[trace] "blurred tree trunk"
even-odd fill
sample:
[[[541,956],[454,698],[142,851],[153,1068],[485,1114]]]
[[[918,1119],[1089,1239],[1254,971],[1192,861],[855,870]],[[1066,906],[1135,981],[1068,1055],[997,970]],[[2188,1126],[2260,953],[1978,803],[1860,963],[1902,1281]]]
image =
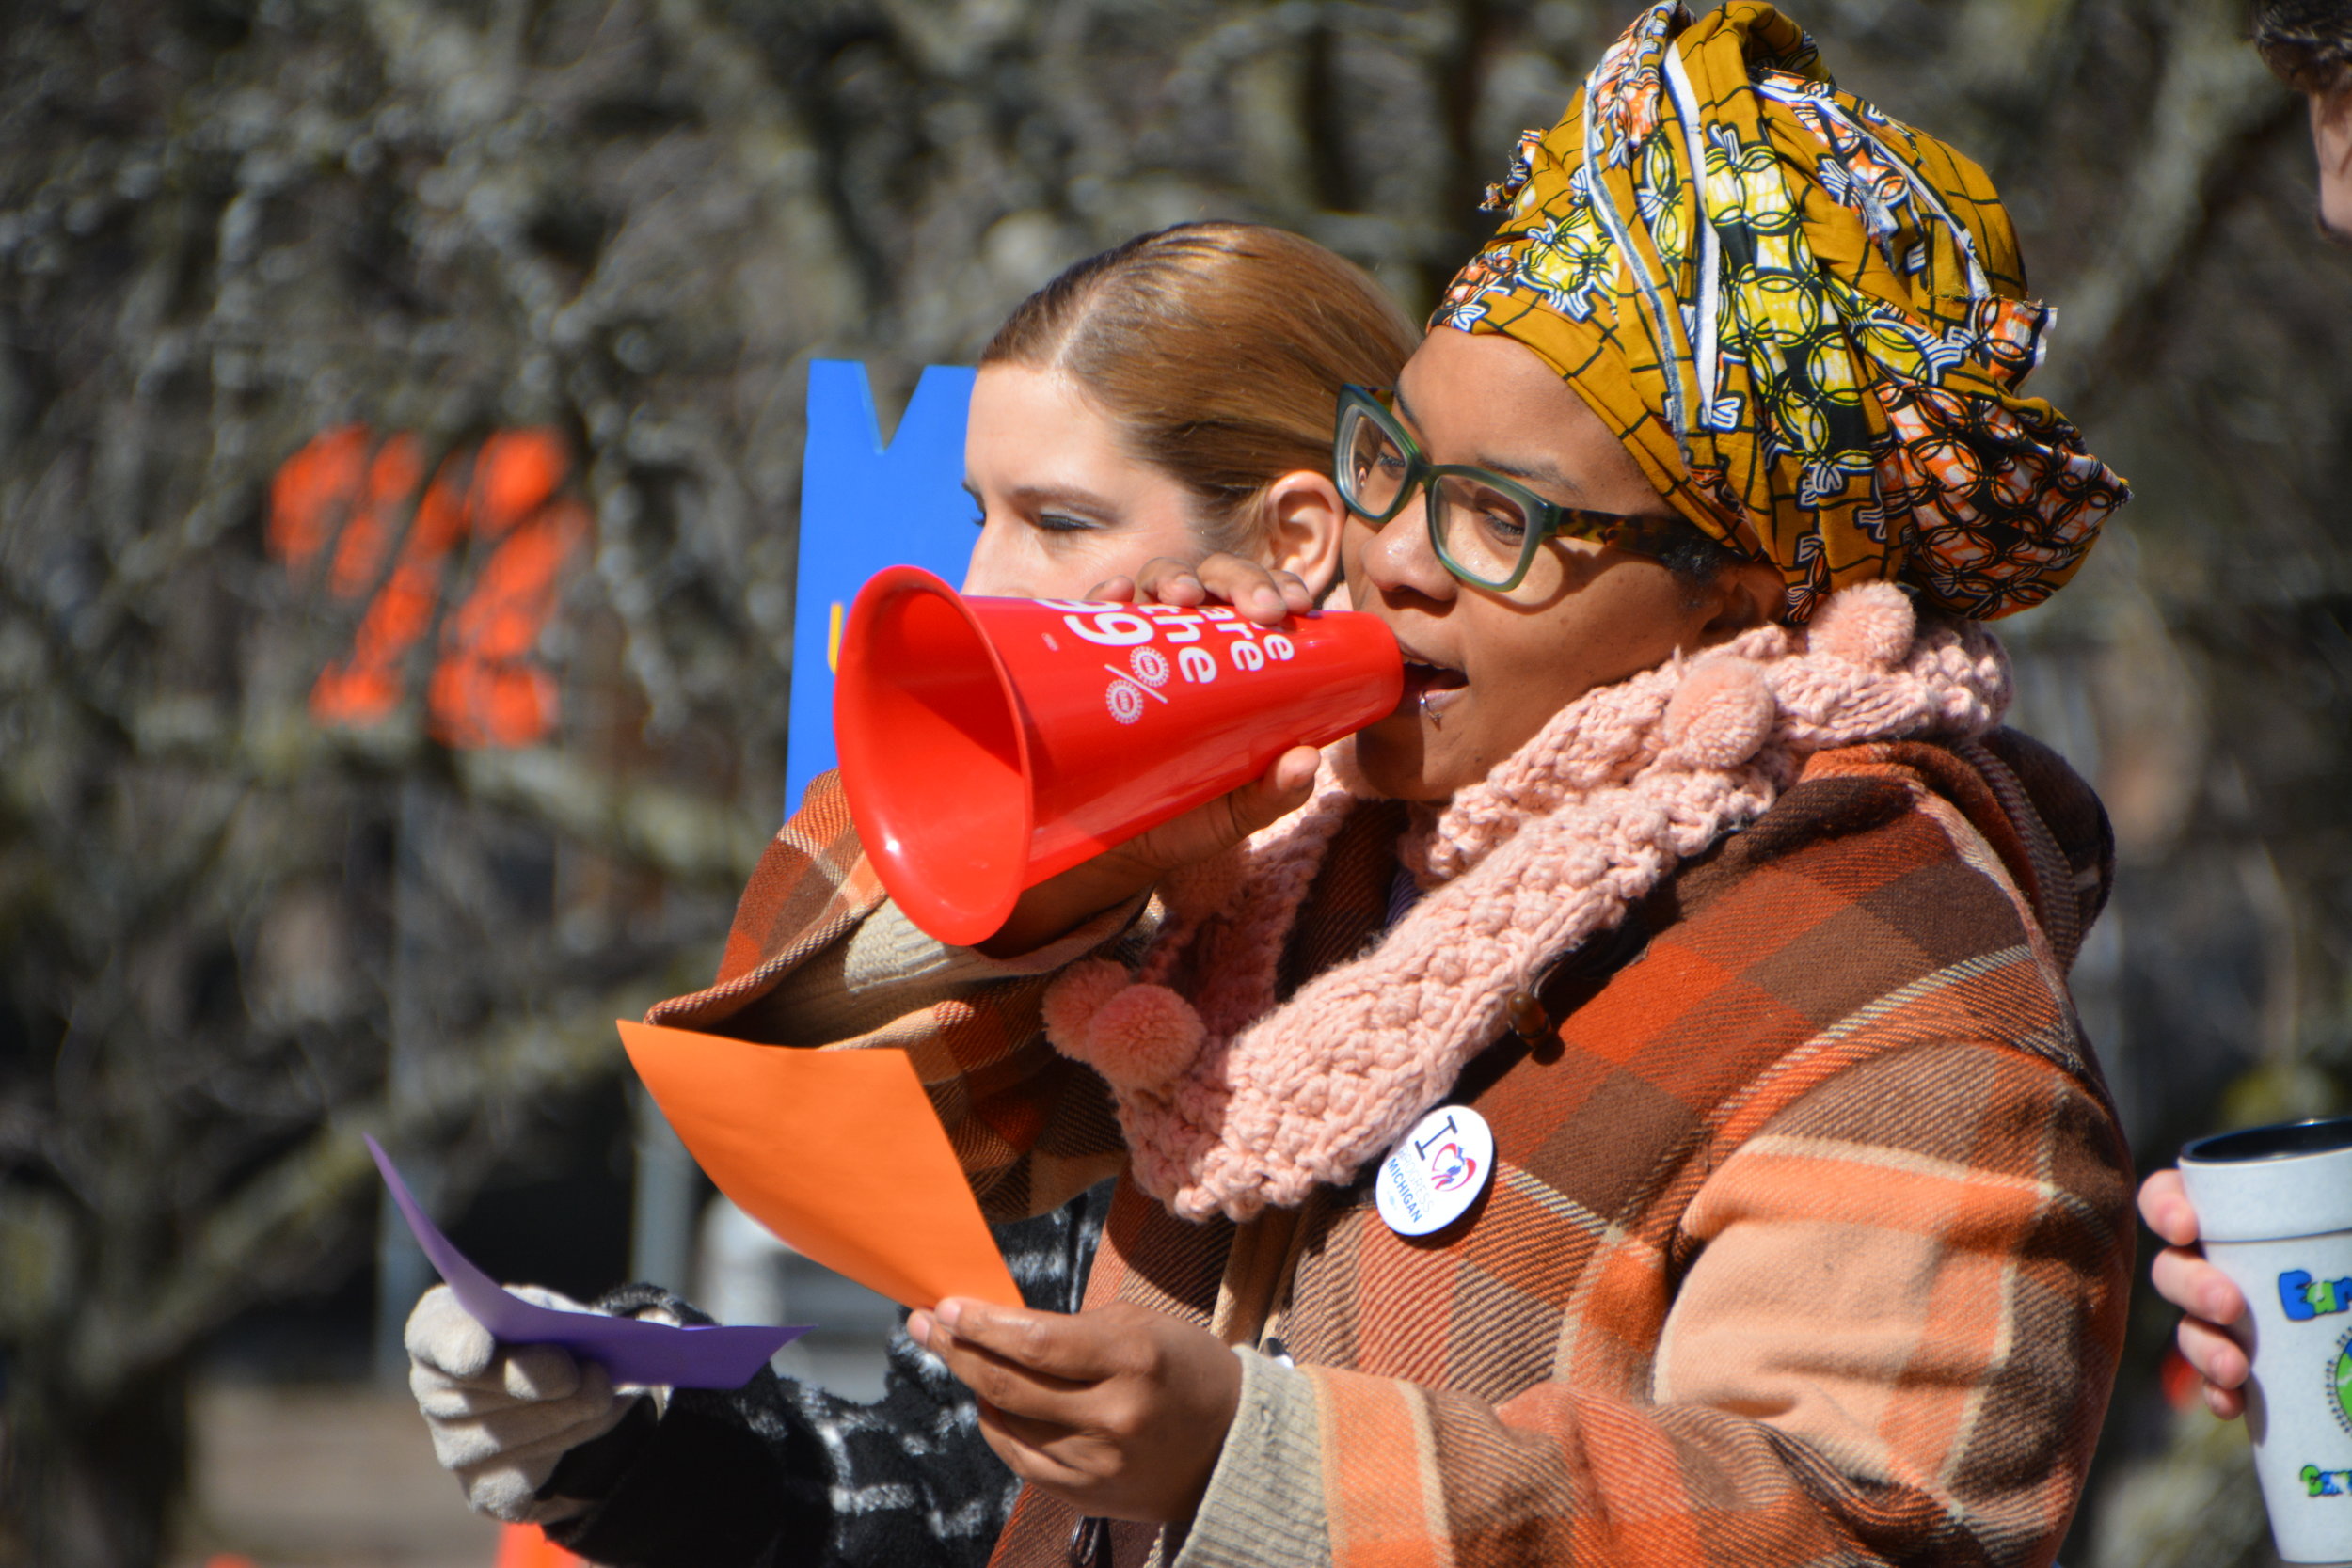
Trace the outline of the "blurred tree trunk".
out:
[[[163,1506],[185,1485],[188,1466],[187,1375],[184,1363],[157,1370],[98,1404],[70,1386],[17,1390],[9,1434],[11,1483],[24,1497],[44,1499],[25,1533],[11,1542],[10,1560],[44,1564],[148,1563],[160,1560],[168,1516]]]

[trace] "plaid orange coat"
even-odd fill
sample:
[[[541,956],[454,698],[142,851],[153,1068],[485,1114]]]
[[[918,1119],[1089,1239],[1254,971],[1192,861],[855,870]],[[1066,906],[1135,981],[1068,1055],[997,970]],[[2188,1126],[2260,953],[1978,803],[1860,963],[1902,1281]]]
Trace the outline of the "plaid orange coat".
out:
[[[2064,989],[2064,970],[2105,895],[2110,863],[2104,814],[2062,762],[2020,736],[1953,748],[1900,742],[1820,753],[1770,814],[1680,869],[1553,996],[1559,1025],[1531,1048],[1509,1037],[1469,1068],[1454,1095],[1493,1125],[1500,1174],[1475,1210],[1438,1237],[1406,1240],[1378,1221],[1366,1180],[1248,1227],[1184,1224],[1122,1180],[1089,1290],[1089,1303],[1126,1297],[1211,1327],[1246,1348],[1244,1408],[1188,1532],[1115,1526],[1098,1544],[1121,1565],[1162,1552],[1184,1563],[1755,1565],[2049,1562],[2073,1513],[2119,1356],[2132,1249],[2127,1151]],[[1100,1081],[1046,1047],[1037,1019],[1046,975],[1016,974],[914,1010],[843,1044],[909,1050],[991,1217],[1041,1212],[1120,1166],[1117,1129]],[[656,1007],[654,1022],[805,1045],[774,1000],[785,978],[857,927],[881,902],[836,792],[820,787],[771,847],[744,896],[717,987]],[[1381,923],[1399,816],[1369,804],[1335,838],[1284,963],[1294,982],[1356,952]],[[1076,1558],[1071,1513],[1035,1491],[1024,1495],[993,1560],[1058,1566]]]

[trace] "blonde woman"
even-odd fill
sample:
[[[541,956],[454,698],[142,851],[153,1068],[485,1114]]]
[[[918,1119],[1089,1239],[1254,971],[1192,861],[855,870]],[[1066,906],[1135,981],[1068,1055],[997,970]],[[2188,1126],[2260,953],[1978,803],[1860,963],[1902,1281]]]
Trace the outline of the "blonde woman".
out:
[[[964,587],[974,593],[1066,598],[1133,592],[1133,577],[1155,557],[1200,564],[1213,582],[1248,582],[1244,611],[1266,623],[1327,597],[1336,581],[1345,508],[1330,475],[1329,431],[1343,385],[1392,379],[1415,340],[1409,325],[1365,273],[1308,240],[1263,226],[1213,221],[1149,233],[1071,267],[1014,311],[983,354],[966,434],[966,476],[981,526]],[[884,1565],[982,1562],[1009,1509],[1016,1482],[982,1442],[971,1396],[898,1335],[885,1399],[866,1407],[765,1374],[733,1396],[612,1388],[600,1369],[548,1347],[502,1350],[437,1287],[421,1300],[408,1326],[414,1385],[438,1452],[481,1512],[539,1525],[599,1560],[713,1563],[759,1558]],[[997,1227],[997,1239],[1033,1306],[1075,1308],[1109,1189],[1036,1218]],[[859,853],[832,775],[818,779],[786,837],[824,839],[832,862],[847,867]],[[701,1317],[668,1291],[643,1284],[609,1293],[600,1310]],[[823,1034],[828,1008],[780,1006],[774,1027],[794,1039]]]

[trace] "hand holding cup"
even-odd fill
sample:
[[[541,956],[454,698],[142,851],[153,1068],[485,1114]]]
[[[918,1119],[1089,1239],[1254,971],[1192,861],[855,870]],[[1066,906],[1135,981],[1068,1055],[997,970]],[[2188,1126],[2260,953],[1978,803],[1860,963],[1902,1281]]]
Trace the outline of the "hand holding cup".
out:
[[[2352,1117],[2248,1130],[2201,1140],[2183,1149],[2180,1177],[2211,1267],[2225,1277],[2248,1310],[2230,1319],[2227,1295],[2181,1259],[2166,1271],[2169,1284],[2218,1316],[2248,1364],[2244,1399],[2257,1468],[2280,1556],[2290,1563],[2352,1563]],[[2183,1341],[2210,1380],[2225,1379],[2236,1369],[2200,1328]]]

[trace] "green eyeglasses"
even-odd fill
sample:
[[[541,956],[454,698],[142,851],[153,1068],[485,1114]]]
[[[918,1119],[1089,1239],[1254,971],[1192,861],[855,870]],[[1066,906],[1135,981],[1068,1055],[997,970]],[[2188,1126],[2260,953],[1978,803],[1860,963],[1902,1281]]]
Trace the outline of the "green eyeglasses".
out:
[[[1348,507],[1375,526],[1387,524],[1425,486],[1427,527],[1437,557],[1456,578],[1482,588],[1507,594],[1522,585],[1545,540],[1559,534],[1655,557],[1674,541],[1671,525],[1613,514],[1568,507],[1548,500],[1509,478],[1474,466],[1431,464],[1387,405],[1391,389],[1343,387],[1339,399],[1334,454],[1334,479]]]

